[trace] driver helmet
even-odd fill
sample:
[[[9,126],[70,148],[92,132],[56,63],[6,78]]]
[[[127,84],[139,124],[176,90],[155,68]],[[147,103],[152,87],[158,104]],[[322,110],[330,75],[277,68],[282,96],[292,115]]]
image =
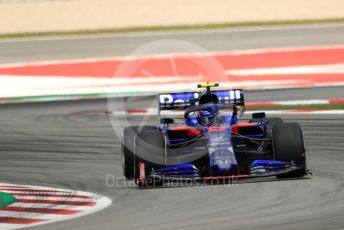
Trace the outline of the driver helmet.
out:
[[[203,126],[210,126],[212,124],[214,117],[212,113],[208,111],[199,111],[198,118],[198,123]]]

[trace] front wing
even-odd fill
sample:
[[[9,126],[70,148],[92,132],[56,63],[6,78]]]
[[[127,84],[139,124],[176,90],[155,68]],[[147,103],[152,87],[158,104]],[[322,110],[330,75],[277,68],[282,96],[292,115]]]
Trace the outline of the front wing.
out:
[[[139,184],[146,184],[146,181],[150,181],[167,183],[182,182],[180,183],[187,182],[198,183],[203,182],[212,184],[227,183],[233,183],[239,180],[246,179],[250,179],[271,177],[278,176],[291,173],[299,170],[303,170],[303,167],[292,164],[285,162],[285,167],[282,169],[266,171],[252,171],[248,174],[241,174],[221,176],[211,176],[201,177],[197,169],[194,165],[190,164],[186,164],[169,166],[148,172],[147,171],[144,164],[140,162],[140,168],[139,166],[140,173]]]

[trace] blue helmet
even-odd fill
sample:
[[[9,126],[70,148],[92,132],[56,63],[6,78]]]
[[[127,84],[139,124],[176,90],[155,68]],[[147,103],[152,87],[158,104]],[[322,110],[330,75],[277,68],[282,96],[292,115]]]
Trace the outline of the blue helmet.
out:
[[[203,126],[207,126],[211,125],[212,121],[213,123],[214,116],[211,112],[207,111],[200,111],[198,117],[198,123]]]

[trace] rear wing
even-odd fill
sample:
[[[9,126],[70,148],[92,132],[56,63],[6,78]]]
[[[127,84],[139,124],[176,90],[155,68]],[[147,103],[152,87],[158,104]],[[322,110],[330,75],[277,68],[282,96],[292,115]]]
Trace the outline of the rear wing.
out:
[[[159,111],[166,110],[184,110],[192,105],[197,105],[200,95],[204,94],[204,92],[183,92],[181,93],[174,93],[162,94],[158,95],[158,105]],[[231,90],[217,90],[210,92],[217,96],[220,104],[227,104],[227,105],[231,104],[237,106],[244,106],[244,95],[242,89],[235,89]]]

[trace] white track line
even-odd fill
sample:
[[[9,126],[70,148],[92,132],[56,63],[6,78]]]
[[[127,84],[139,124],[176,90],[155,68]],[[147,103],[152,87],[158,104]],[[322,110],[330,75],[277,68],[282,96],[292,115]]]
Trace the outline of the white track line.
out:
[[[272,75],[286,75],[309,74],[343,74],[344,72],[344,64],[342,63],[335,63],[337,64],[319,65],[297,66],[282,67],[264,68],[245,69],[231,70],[226,71],[226,74],[230,75],[241,76],[249,76]]]

